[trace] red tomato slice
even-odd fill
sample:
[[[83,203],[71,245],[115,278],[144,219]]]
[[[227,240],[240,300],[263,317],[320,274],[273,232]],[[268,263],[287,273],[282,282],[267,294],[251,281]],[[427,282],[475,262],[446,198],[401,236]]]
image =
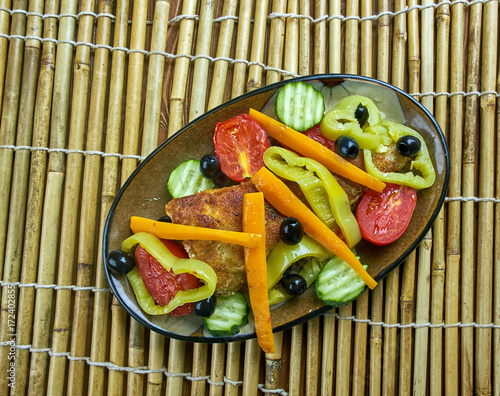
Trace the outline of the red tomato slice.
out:
[[[198,278],[192,274],[184,273],[176,275],[172,270],[168,271],[151,255],[142,247],[138,246],[135,251],[135,256],[136,266],[145,285],[150,294],[156,303],[163,306],[167,305],[174,296],[181,290],[186,290],[200,287],[201,284]],[[165,246],[176,256],[180,258],[187,258],[188,256],[183,247],[174,241],[162,240]],[[182,316],[187,315],[193,311],[194,307],[194,303],[187,303],[169,312],[174,316]]]
[[[247,114],[242,114],[226,121],[218,123],[215,128],[214,143],[216,154],[220,162],[220,168],[228,177],[235,181],[240,182],[246,178],[254,175],[260,168],[264,166],[263,155],[270,144],[266,134],[259,124]]]
[[[407,228],[411,219],[417,200],[417,196],[415,190],[410,187],[387,183],[385,188],[381,194],[369,189],[363,196],[358,206],[356,216],[363,238],[376,245],[384,246],[391,243],[398,239],[404,232]]]

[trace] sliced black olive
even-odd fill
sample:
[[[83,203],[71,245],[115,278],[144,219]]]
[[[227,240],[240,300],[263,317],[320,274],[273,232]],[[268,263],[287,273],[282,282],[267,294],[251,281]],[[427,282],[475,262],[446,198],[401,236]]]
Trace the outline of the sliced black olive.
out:
[[[285,244],[292,245],[298,244],[301,240],[303,236],[304,232],[302,224],[299,220],[293,217],[288,217],[282,221],[280,228],[280,233],[281,239]]]
[[[358,144],[355,139],[349,136],[345,135],[341,135],[336,139],[335,144],[335,149],[338,154],[343,157],[349,159],[355,159],[359,155],[360,149]]]
[[[396,144],[397,149],[399,153],[403,156],[410,157],[416,156],[419,152],[421,148],[421,144],[420,140],[416,137],[411,135],[407,135],[400,137]]]
[[[217,187],[227,187],[232,186],[238,184],[238,183],[229,178],[224,172],[220,171],[214,175],[213,180]]]
[[[210,317],[213,313],[215,309],[216,305],[216,299],[215,295],[212,295],[206,299],[202,300],[199,301],[194,304],[194,311],[196,315],[203,317]]]
[[[108,268],[120,274],[126,274],[132,270],[135,266],[135,261],[133,257],[129,254],[119,250],[116,250],[109,252],[106,262],[107,262]]]
[[[167,215],[165,216],[164,216],[158,219],[159,222],[163,222],[172,223],[172,219]]]
[[[287,276],[282,278],[281,283],[286,292],[291,295],[299,295],[304,293],[307,288],[307,283],[303,277],[299,274],[295,273],[292,273]]]
[[[358,121],[361,127],[363,127],[366,122],[368,121],[369,115],[368,109],[360,103],[355,111],[354,115],[355,117]]]
[[[200,163],[200,170],[204,177],[209,178],[214,178],[216,175],[220,170],[220,164],[218,159],[215,155],[211,154],[206,154],[201,158]]]

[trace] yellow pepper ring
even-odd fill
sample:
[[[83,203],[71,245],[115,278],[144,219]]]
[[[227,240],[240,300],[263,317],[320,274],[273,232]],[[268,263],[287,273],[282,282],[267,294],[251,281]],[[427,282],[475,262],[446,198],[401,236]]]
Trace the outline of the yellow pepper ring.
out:
[[[173,270],[174,274],[186,273],[190,273],[206,283],[199,288],[179,291],[171,301],[165,306],[160,306],[155,304],[153,299],[148,292],[136,268],[130,272],[127,276],[131,284],[140,306],[147,313],[153,315],[158,315],[165,314],[186,303],[195,302],[209,297],[214,293],[217,281],[217,276],[214,270],[207,264],[201,261],[193,259],[181,259],[172,254],[158,238],[151,234],[139,232],[126,239],[122,244],[122,249],[124,252],[131,253],[134,247],[138,244],[159,261],[162,266],[168,271]]]

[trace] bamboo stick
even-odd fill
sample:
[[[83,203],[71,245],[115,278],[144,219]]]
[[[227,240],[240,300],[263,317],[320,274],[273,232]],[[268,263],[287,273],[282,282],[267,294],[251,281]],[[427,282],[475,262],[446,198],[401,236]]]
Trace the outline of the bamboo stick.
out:
[[[9,41],[7,37],[0,37],[0,104],[3,103],[4,88],[6,71],[7,60]],[[10,23],[10,14],[6,11],[2,10],[0,13],[0,33],[5,35],[9,35]],[[7,10],[11,8],[11,0],[2,0],[0,3],[0,7]],[[2,108],[0,105],[0,117],[1,115]]]
[[[144,54],[132,51],[129,55],[128,65],[126,107],[123,143],[123,153],[127,155],[136,155],[139,151],[139,143],[141,123],[141,111],[143,84]],[[148,0],[134,2],[132,13],[132,23],[130,37],[130,50],[141,50],[145,48]],[[144,349],[145,351],[144,327],[135,320],[130,317],[130,326],[128,346],[128,366],[133,367],[139,367],[145,365]],[[132,372],[127,374],[127,393],[131,395],[143,392],[143,375]],[[123,158],[122,163],[121,181],[125,182],[137,165],[137,160],[132,158]]]
[[[412,93],[412,86],[419,92],[434,92],[434,76],[435,70],[434,53],[435,49],[434,42],[435,31],[434,26],[434,8],[430,7],[431,2],[426,0],[424,4],[428,6],[421,11],[421,36],[422,47],[415,49],[416,57],[409,53],[410,71],[409,85]],[[431,266],[432,232],[430,230],[419,247],[417,285],[416,325],[429,323],[430,274]],[[415,349],[413,388],[418,393],[425,392],[428,380],[427,371],[429,336],[429,330],[426,326],[415,329],[415,345],[419,345]],[[432,95],[420,97],[421,102],[432,114],[434,107],[434,99]],[[418,21],[415,16],[415,26],[409,26],[410,34],[414,31],[418,35]],[[414,70],[411,71],[411,58],[416,58]],[[412,82],[412,76],[418,77],[418,82]]]
[[[401,309],[400,322],[403,326],[414,322],[414,318],[415,306],[420,304],[418,297],[415,302],[415,291],[416,252],[414,251],[404,262],[402,268],[403,275],[400,296]],[[400,332],[400,358],[398,370],[399,372],[399,394],[404,394],[411,393],[412,385],[412,358],[413,336],[413,329],[409,328],[402,328]],[[419,259],[418,275],[426,272],[419,269],[422,265]],[[419,252],[423,251],[423,247],[419,247]]]
[[[37,282],[42,285],[54,283],[60,231],[61,207],[66,166],[64,152],[50,152],[46,180],[41,230],[40,249]],[[66,138],[68,131],[69,100],[72,74],[71,70],[73,55],[73,45],[68,42],[75,39],[75,19],[69,16],[60,18],[59,25],[58,40],[65,41],[57,44],[53,92],[53,101],[51,110],[50,131],[50,149],[66,149]],[[45,348],[49,347],[50,331],[49,325],[52,315],[54,289],[36,289],[34,321],[32,343],[33,348]],[[39,394],[45,390],[46,372],[48,357],[45,353],[36,353],[31,356],[30,372],[28,393]],[[77,7],[77,1],[61,3],[60,14],[75,14]]]
[[[419,246],[418,255],[417,289],[416,310],[415,321],[417,325],[425,325],[415,329],[415,349],[414,368],[413,389],[419,392],[425,392],[428,380],[427,376],[428,344],[428,339],[429,329],[426,325],[429,321],[429,308],[430,286],[432,236],[432,234],[430,230]]]
[[[323,317],[322,338],[321,361],[321,378],[320,391],[322,395],[329,395],[333,394],[333,387],[335,368],[335,361],[334,357],[336,352],[335,347],[336,342],[335,331],[336,321],[332,311],[332,314],[328,314]]]
[[[298,75],[307,75],[309,74],[311,58],[310,60],[310,53],[311,21],[306,18],[302,18],[299,22],[299,53],[298,60],[299,64],[298,69]],[[310,16],[310,0],[299,0],[299,14]]]
[[[253,29],[251,50],[250,57],[250,62],[254,64],[249,67],[247,79],[247,91],[251,91],[260,88],[262,85],[262,66],[259,65],[264,61],[264,56],[266,45],[266,27],[268,7],[268,0],[258,0],[255,4],[255,8]]]
[[[302,375],[303,351],[302,345],[303,341],[303,324],[299,324],[291,329],[290,358],[289,376],[288,387],[289,396],[293,396],[300,395],[302,390],[302,384],[304,380],[304,376]]]
[[[170,339],[169,343],[168,356],[168,372],[173,374],[176,373],[180,373],[184,372],[184,365],[185,363],[184,358],[186,351],[186,342]],[[183,384],[183,378],[180,376],[168,376],[166,386],[166,396],[174,396],[182,394]]]
[[[278,390],[281,382],[282,351],[283,347],[283,331],[279,331],[281,332],[274,333],[274,344],[276,349],[275,353],[265,353],[265,378],[264,385],[266,390]]]
[[[207,108],[209,110],[215,107],[223,102],[227,78],[227,75],[229,63],[227,60],[217,60],[214,64],[212,79],[211,91],[209,97]],[[234,19],[222,20],[220,28],[216,54],[216,58],[229,58],[231,53],[231,46],[233,41]],[[223,13],[224,16],[235,16],[237,4],[237,1],[233,0],[224,2]]]
[[[21,270],[21,283],[28,284],[36,282],[41,223],[45,185],[45,173],[47,166],[47,152],[40,150],[36,150],[31,153],[31,160],[27,201],[25,234]],[[31,145],[35,147],[47,147],[50,124],[50,119],[55,61],[55,43],[48,41],[43,44],[41,59],[41,64],[37,90],[33,126],[33,135]],[[35,288],[20,288],[19,293],[19,308],[18,306],[16,341],[19,345],[28,345],[31,341],[33,322],[33,312],[35,293]],[[28,380],[29,350],[19,349],[16,352],[16,375],[17,383],[13,394],[25,394]],[[45,19],[43,38],[55,39],[57,32],[57,22],[55,18]],[[59,7],[58,1],[48,1],[45,8],[46,13],[57,14]]]
[[[238,17],[237,34],[237,38],[235,52],[235,59],[242,60],[248,60],[248,54],[250,39],[251,19],[254,1],[248,0],[241,0],[240,3]],[[234,63],[231,99],[241,95],[245,92],[245,84],[248,65],[243,62]]]
[[[497,200],[500,200],[500,174],[499,170],[500,158],[500,145],[497,143],[500,142],[500,109],[497,104],[497,114],[496,118],[497,122],[497,132],[496,136],[497,142],[496,158],[495,162],[497,165],[497,171],[495,183],[495,189],[496,193],[495,197],[497,201],[495,205],[495,219],[494,262],[495,268],[499,268],[500,260],[500,205]],[[500,325],[500,297],[499,293],[494,293],[493,298],[493,323],[497,328],[493,330],[493,382],[492,387],[493,393],[500,393],[500,331],[498,327]],[[494,279],[494,289],[500,288],[500,271],[495,270]],[[497,83],[496,91],[500,91],[500,62],[498,62]]]
[[[374,46],[373,39],[373,23],[371,19],[366,19],[372,16],[372,9],[373,7],[372,0],[361,0],[361,10],[360,15],[363,20],[360,24],[361,28],[361,48],[360,67],[361,75],[372,77],[374,75],[373,64],[373,50]]]
[[[331,16],[336,16],[336,18],[332,18],[329,23],[329,33],[328,37],[329,49],[328,47],[329,60],[328,65],[330,73],[341,73],[342,57],[342,51],[338,51],[341,46],[341,20],[337,17],[341,16],[341,0],[330,0],[329,5],[329,12]]]
[[[319,357],[320,345],[320,317],[316,317],[306,322],[307,335],[306,348],[305,389],[305,393],[309,395],[318,394],[318,390],[320,370],[319,366],[321,361]]]
[[[327,48],[324,44],[327,36],[326,33],[327,21],[324,19],[315,23],[313,28],[314,34],[314,46],[313,50],[314,54],[313,61],[313,73],[317,74],[326,72],[327,58],[326,60],[327,52]],[[321,1],[316,1],[314,14],[316,19],[318,19],[328,14],[327,9],[326,1],[319,0]],[[340,31],[332,34],[339,34],[338,39],[340,39]],[[340,48],[340,45],[337,50]],[[340,8],[339,13],[340,15]]]
[[[256,339],[250,339],[245,342],[244,371],[243,369],[243,386],[242,395],[245,396],[257,395],[258,393],[259,376],[262,351],[259,346]]]
[[[463,202],[462,207],[462,223],[461,228],[468,231],[462,234],[461,245],[462,269],[461,276],[461,324],[474,323],[474,307],[476,263],[475,259],[476,211],[474,202]],[[475,188],[474,181],[476,177],[476,144],[478,124],[478,97],[474,95],[466,98],[464,138],[462,153],[462,196],[475,196]],[[467,68],[466,92],[479,91],[479,63],[482,11],[482,4],[473,4],[468,9],[469,14]],[[475,330],[471,328],[461,328],[461,349],[460,353],[461,363],[461,394],[472,394],[474,386],[474,336]]]
[[[284,41],[285,29],[285,21],[284,17],[273,17],[270,22],[269,44],[267,62],[268,66],[274,69],[281,69],[282,65]],[[281,73],[275,70],[268,69],[266,75],[266,85],[268,85],[281,80]],[[272,13],[283,14],[286,12],[286,1],[282,0],[272,1]]]
[[[163,55],[159,54],[151,54],[149,58],[148,75],[144,116],[144,130],[142,138],[141,156],[147,156],[157,147],[159,128],[164,70],[165,61]],[[150,48],[151,52],[164,52],[166,45],[168,24],[164,23],[168,19],[170,7],[170,1],[155,1],[154,8],[154,12],[153,27]],[[148,365],[148,369],[153,370],[162,368],[164,360],[165,337],[155,332],[150,332]],[[149,373],[147,383],[147,395],[160,395],[163,378],[163,373]]]
[[[227,380],[225,387],[224,396],[234,396],[239,395],[239,389],[237,384],[235,384],[239,381],[241,357],[241,350],[243,346],[241,342],[235,342],[233,343],[229,343],[227,349],[226,367],[225,376]]]
[[[461,211],[461,205],[459,201],[452,201],[448,203],[447,241],[445,287],[445,312],[444,319],[445,323],[459,323],[459,316],[460,254],[461,246],[460,231],[461,221],[460,217]],[[450,98],[450,122],[449,126],[450,168],[450,179],[448,193],[451,198],[461,196],[461,164],[463,117],[463,96],[455,95]],[[451,51],[450,80],[450,92],[460,92],[464,90],[464,4],[453,4],[451,15],[451,38],[450,47]],[[460,344],[458,328],[446,328],[444,332],[445,347],[444,352],[444,389],[449,390],[450,394],[459,394],[459,365],[458,348]]]
[[[170,1],[163,0],[159,0],[154,3],[154,14],[153,27],[150,48],[152,53],[149,57],[149,61],[144,116],[144,131],[142,139],[141,156],[148,156],[158,145],[158,136],[162,94],[162,85],[164,75],[165,57],[157,52],[165,52],[167,39],[167,30],[168,24],[164,22],[168,19],[170,8]]]
[[[226,345],[222,343],[217,343],[212,345],[212,354],[210,375],[210,379],[209,396],[222,396],[224,389],[224,375],[226,363],[225,357],[226,355]]]
[[[484,201],[478,203],[477,277],[476,320],[478,324],[492,324],[493,281],[493,273],[494,207],[493,202]],[[488,93],[481,96],[480,100],[481,118],[479,148],[479,198],[490,198],[494,196],[495,165],[491,159],[495,157],[495,115],[496,99],[494,93]],[[481,68],[481,92],[493,92],[496,87],[496,63],[498,59],[498,2],[486,2],[483,7],[483,16]],[[475,393],[480,394],[491,394],[492,390],[492,328],[478,328],[476,332],[475,377]]]
[[[114,51],[112,55],[108,112],[107,118],[105,152],[110,153],[119,153],[121,132],[122,107],[125,85],[126,51]],[[121,306],[117,299],[113,295],[111,307],[111,330],[109,338],[109,362],[121,367],[125,365],[125,341],[127,329],[127,313]],[[100,235],[102,235],[104,223],[116,194],[119,182],[119,161],[117,157],[104,157],[103,180],[101,198],[101,224]],[[129,2],[125,0],[119,0],[116,4],[116,14],[113,46],[123,48],[127,45],[128,27]],[[93,335],[95,341],[95,334],[101,334],[100,320],[106,323],[108,315],[108,295],[103,293],[97,293],[94,306]],[[95,367],[90,368],[89,389],[93,394],[102,395],[104,387],[104,369]],[[116,370],[109,370],[107,388],[118,395],[123,394],[124,372]],[[91,350],[91,356],[94,361],[105,361],[107,348],[100,348],[100,343],[93,342]],[[98,268],[96,279],[96,287],[104,287],[107,283],[103,268]]]
[[[176,59],[169,105],[169,116],[168,135],[170,136],[179,130],[184,124],[184,104],[186,93],[186,86],[189,72],[190,62],[188,58],[182,56]],[[177,45],[177,55],[190,55],[192,47],[194,24],[193,19],[183,19],[180,23],[179,37]],[[197,0],[183,1],[182,10],[182,15],[195,15]]]
[[[194,62],[192,87],[191,96],[191,100],[189,110],[189,121],[193,120],[205,112],[206,104],[208,76],[209,61],[205,58],[197,58]],[[197,39],[195,47],[195,52],[197,56],[210,55],[210,49],[212,34],[213,8],[213,1],[207,0],[203,0],[200,5],[200,16],[197,33]]]
[[[372,396],[380,395],[382,388],[382,370],[383,330],[381,325],[372,325],[370,333],[370,350],[369,373],[369,381],[368,394]],[[375,323],[381,323],[383,320],[383,311],[384,287],[385,281],[382,279],[372,293],[371,315],[372,319]]]
[[[15,153],[12,171],[10,205],[8,217],[16,220],[8,222],[5,252],[5,272],[4,277],[11,282],[19,281],[21,273],[22,250],[24,235],[24,228],[26,216],[26,207],[28,187],[30,151],[26,150],[20,150]],[[33,121],[41,42],[37,39],[29,39],[25,41],[24,58],[22,62],[22,74],[20,86],[19,108],[23,110],[19,112],[15,142],[19,146],[31,146],[32,137]],[[13,338],[17,340],[24,329],[19,327],[20,331],[16,333],[11,326],[13,317],[18,318],[21,312],[17,309],[17,315],[12,316],[11,311],[7,310],[7,306],[12,306],[8,303],[13,299],[6,293],[2,293],[2,309],[0,319],[0,341],[13,339],[10,334],[17,334]],[[40,17],[30,16],[27,21],[26,27],[36,37],[40,37],[42,30],[42,22]],[[10,350],[9,346],[0,349],[0,368],[4,373],[9,371],[11,361],[7,354]],[[39,1],[35,4],[31,4],[29,10],[36,12],[43,12],[43,2]],[[0,388],[3,388],[4,382],[9,381],[5,375],[0,382]],[[18,308],[22,302],[19,296]],[[16,291],[16,295],[20,295],[20,291]],[[13,322],[19,324],[18,320]]]
[[[358,54],[359,32],[358,33],[359,22],[357,19],[349,18],[359,14],[359,6],[358,1],[346,2],[346,18],[348,18],[345,23],[345,57],[344,66],[346,73],[355,74],[358,72]]]
[[[417,4],[417,0],[408,0],[408,6],[410,9],[408,12],[407,32],[408,36],[407,43],[408,41],[408,75],[409,93],[418,93],[420,88],[420,80],[421,76],[420,69],[421,64],[420,51],[419,22],[419,12],[417,8],[415,8]],[[427,43],[426,44],[422,47],[426,47]]]
[[[299,56],[299,19],[292,17],[288,17],[285,22],[285,33],[284,54],[283,69],[292,73],[297,74],[298,70]],[[287,2],[286,14],[298,14],[299,10],[299,5],[297,0],[291,0]],[[284,79],[290,78],[292,76],[284,76]]]
[[[378,79],[388,82],[389,81],[390,55],[390,19],[388,15],[385,15],[389,10],[388,0],[379,1],[378,8],[378,13],[383,15],[378,18],[377,37],[377,70],[376,74]]]
[[[58,274],[58,285],[70,285],[73,281],[73,260],[77,251],[76,286],[85,287],[90,285],[94,264],[94,245],[96,229],[97,207],[97,185],[95,181],[99,176],[101,157],[95,155],[86,157],[82,176],[83,157],[80,153],[68,157],[63,220],[62,227],[63,233]],[[108,50],[98,49],[95,53],[96,67],[93,71],[92,90],[90,94],[90,107],[87,107],[89,95],[88,88],[91,70],[91,50],[86,46],[76,48],[75,60],[74,88],[72,102],[72,115],[68,148],[82,150],[85,146],[84,140],[87,133],[86,149],[93,150],[102,150],[102,126],[104,118],[104,106],[107,76]],[[72,325],[71,321],[71,292],[67,290],[58,290],[56,296],[56,309],[53,336],[53,349],[58,352],[66,352],[68,348],[70,333],[68,328],[72,327],[70,352],[72,356],[86,357],[88,308],[91,291],[76,291],[75,302]],[[64,375],[66,368],[66,358],[52,357],[49,370],[48,388],[49,392],[61,391],[65,384]],[[68,391],[72,394],[82,394],[85,385],[83,381],[85,365],[83,361],[70,361],[67,381]],[[77,40],[81,41],[92,41],[94,20],[91,16],[80,20]],[[98,22],[97,44],[109,45],[110,20],[101,18]],[[112,11],[111,7],[100,2],[99,11],[108,13]],[[81,4],[83,10],[94,11],[94,3]],[[83,179],[83,191],[80,195],[80,184]],[[81,211],[78,209],[81,194]],[[80,228],[78,231],[78,217],[80,217]],[[87,108],[89,116],[87,120]]]
[[[443,321],[444,299],[445,271],[446,251],[445,211],[443,208],[433,226],[434,239],[433,244],[433,258],[431,272],[431,301],[430,322],[434,325],[440,325]],[[450,14],[449,5],[445,4],[438,7],[436,14],[437,27],[436,54],[436,92],[445,92],[449,90],[448,80],[449,66]],[[430,328],[429,368],[430,372],[430,393],[437,394],[442,392],[443,343],[442,336],[444,331],[440,328]],[[448,99],[445,95],[436,97],[435,115],[438,122],[448,140],[447,114],[448,110]]]
[[[7,67],[5,76],[4,91],[5,100],[2,105],[2,113],[0,125],[0,145],[14,145],[15,143],[18,112],[19,106],[24,46],[24,40],[17,38],[10,39],[8,54]],[[4,268],[8,221],[8,216],[10,201],[11,179],[13,166],[14,150],[5,148],[0,150],[0,275],[2,275],[5,282],[12,281],[17,281],[16,274],[10,274],[10,268]],[[21,36],[25,35],[26,29],[26,16],[22,13],[16,13],[12,17],[11,35]],[[12,6],[16,9],[27,10],[27,0],[16,0]],[[2,298],[2,307],[4,307],[4,298]]]
[[[71,153],[67,155],[61,230],[61,242],[59,252],[59,267],[50,270],[58,273],[58,285],[71,285],[75,255],[77,247],[76,239],[79,209],[83,154]],[[75,51],[72,98],[71,103],[71,116],[69,129],[68,150],[83,150],[87,117],[88,85],[90,73],[90,48],[86,46],[78,46]],[[56,297],[54,327],[52,331],[53,342],[52,347],[54,352],[66,352],[68,348],[71,308],[71,292],[67,290],[57,290]],[[48,387],[49,392],[63,392],[66,357],[52,358],[50,360]],[[77,41],[82,42],[91,40],[93,29],[93,17],[86,16],[82,18],[78,26]],[[72,387],[71,374],[71,361],[70,364],[69,391],[74,394],[82,394],[83,382],[81,376],[77,380],[78,387]],[[94,1],[81,4],[82,10],[94,11]],[[86,336],[84,336],[77,341],[85,345]],[[85,316],[85,330],[87,321]],[[92,223],[96,220],[92,219]]]
[[[193,364],[192,373],[194,378],[198,378],[206,376],[209,356],[208,355],[208,345],[205,343],[195,343],[193,346]],[[197,380],[191,382],[191,395],[196,395],[200,396],[205,395],[206,384],[206,380]]]

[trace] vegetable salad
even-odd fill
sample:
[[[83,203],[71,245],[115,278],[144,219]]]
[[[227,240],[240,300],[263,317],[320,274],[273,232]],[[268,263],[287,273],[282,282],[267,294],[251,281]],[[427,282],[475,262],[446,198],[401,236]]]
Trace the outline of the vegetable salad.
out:
[[[418,132],[405,125],[387,119],[370,98],[358,95],[348,95],[331,108],[326,108],[322,93],[308,84],[297,82],[284,85],[278,93],[274,108],[277,120],[256,110],[219,123],[214,132],[215,153],[208,153],[202,158],[183,162],[169,175],[167,185],[174,200],[211,189],[236,185],[249,179],[257,191],[244,194],[241,232],[176,224],[167,216],[157,220],[132,217],[130,225],[134,234],[123,242],[122,250],[110,252],[107,262],[110,269],[126,274],[142,309],[150,315],[200,315],[207,331],[214,336],[234,335],[248,322],[247,314],[252,311],[259,344],[266,353],[274,350],[270,310],[314,285],[318,298],[331,307],[344,305],[356,298],[366,286],[372,289],[378,284],[368,273],[366,263],[361,263],[355,249],[362,239],[379,246],[389,245],[402,236],[407,228],[417,201],[418,190],[430,187],[435,181],[435,171],[425,142]],[[224,296],[217,292],[217,272],[201,259],[190,257],[180,242],[189,240],[219,241],[243,246],[247,288]],[[266,226],[264,201],[283,216],[280,232],[281,240],[266,254]],[[271,146],[270,138],[278,143]]]

